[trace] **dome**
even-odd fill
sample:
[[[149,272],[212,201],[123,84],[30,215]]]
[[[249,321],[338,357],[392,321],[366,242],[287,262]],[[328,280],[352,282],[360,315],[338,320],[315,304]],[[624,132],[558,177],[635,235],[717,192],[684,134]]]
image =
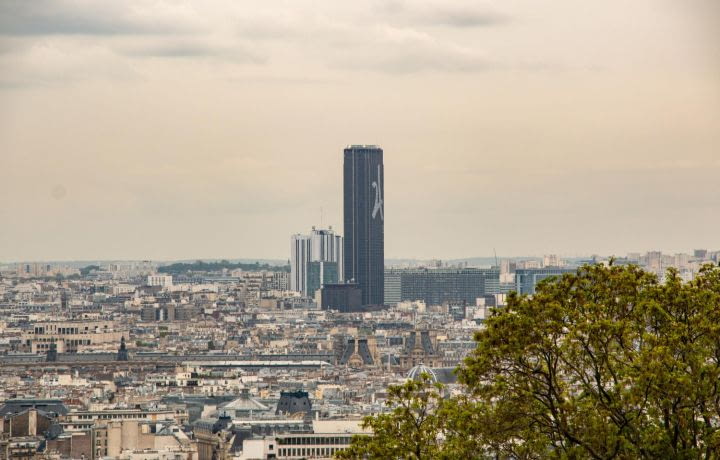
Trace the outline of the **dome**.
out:
[[[407,375],[407,379],[420,380],[422,374],[425,373],[429,375],[431,382],[435,383],[439,382],[437,376],[434,370],[428,367],[421,363],[413,367],[408,371]]]

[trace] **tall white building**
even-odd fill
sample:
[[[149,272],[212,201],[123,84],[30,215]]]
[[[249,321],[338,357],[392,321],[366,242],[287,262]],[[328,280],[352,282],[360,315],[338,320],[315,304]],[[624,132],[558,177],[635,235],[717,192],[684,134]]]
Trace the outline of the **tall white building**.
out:
[[[312,231],[309,235],[296,234],[291,237],[291,259],[290,290],[312,295],[308,290],[308,268],[310,262],[332,262],[337,263],[338,282],[342,280],[343,268],[343,237],[335,234],[331,227],[327,229],[317,229],[313,226]]]

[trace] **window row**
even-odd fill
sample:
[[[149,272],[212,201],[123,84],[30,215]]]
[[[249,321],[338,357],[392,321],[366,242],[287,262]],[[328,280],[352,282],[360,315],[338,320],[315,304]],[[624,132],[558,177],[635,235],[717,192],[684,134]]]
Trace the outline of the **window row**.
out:
[[[323,447],[319,448],[281,448],[279,452],[279,458],[288,457],[304,457],[309,456],[314,457],[318,456],[327,457],[333,456],[337,452],[343,448],[329,447]]]
[[[350,443],[351,439],[350,437],[329,437],[325,436],[317,437],[306,437],[296,437],[280,438],[277,442],[281,445],[346,445]]]

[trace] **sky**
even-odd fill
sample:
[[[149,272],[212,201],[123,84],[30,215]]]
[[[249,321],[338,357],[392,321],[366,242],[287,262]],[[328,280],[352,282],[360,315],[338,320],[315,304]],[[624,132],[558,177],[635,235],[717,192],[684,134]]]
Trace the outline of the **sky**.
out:
[[[348,144],[381,144],[385,153],[385,253],[388,258],[458,258],[489,255],[614,255],[657,249],[671,253],[701,248],[720,249],[720,2],[713,0],[505,0],[501,1],[415,0],[162,1],[0,0],[0,261],[129,259],[288,258],[290,236],[320,224],[342,231],[342,148]]]

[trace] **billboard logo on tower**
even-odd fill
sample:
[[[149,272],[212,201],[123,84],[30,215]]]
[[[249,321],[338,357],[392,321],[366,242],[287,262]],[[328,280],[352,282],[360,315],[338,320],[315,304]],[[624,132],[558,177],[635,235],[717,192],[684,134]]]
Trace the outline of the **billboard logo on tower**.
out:
[[[377,167],[378,172],[377,181],[372,181],[372,186],[375,190],[375,200],[374,207],[372,213],[372,218],[375,219],[378,212],[380,213],[381,220],[384,220],[383,211],[383,202],[381,185],[380,176],[380,164]]]

